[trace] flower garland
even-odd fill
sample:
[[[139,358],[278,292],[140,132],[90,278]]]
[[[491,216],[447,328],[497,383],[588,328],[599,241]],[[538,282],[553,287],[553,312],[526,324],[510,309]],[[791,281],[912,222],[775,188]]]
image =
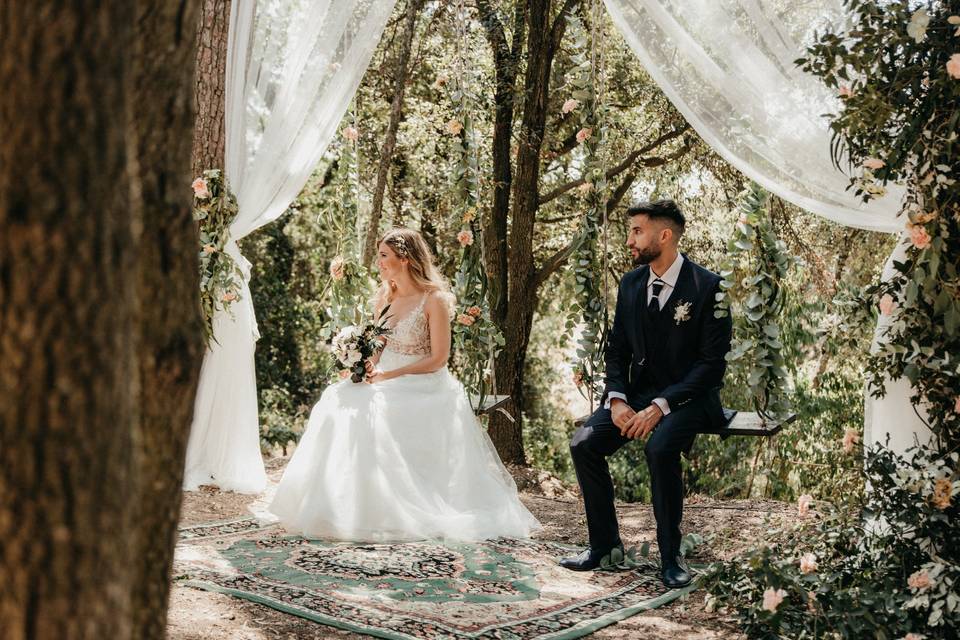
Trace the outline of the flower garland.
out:
[[[790,403],[786,392],[787,376],[780,338],[779,314],[783,306],[784,290],[779,286],[793,262],[783,242],[776,237],[766,212],[769,194],[753,183],[743,195],[740,206],[740,216],[727,247],[727,254],[720,271],[722,278],[715,313],[716,317],[725,317],[730,314],[730,290],[737,290],[737,299],[744,300],[742,309],[735,314],[739,330],[727,358],[730,363],[749,357],[752,364],[747,380],[757,413],[765,419],[777,420],[786,417],[790,410]],[[738,265],[744,253],[753,258],[752,267],[742,279],[737,279]]]
[[[243,276],[238,264],[224,249],[229,239],[229,226],[237,216],[238,206],[236,198],[229,189],[221,169],[205,170],[202,176],[195,179],[191,185],[194,195],[193,217],[198,224],[200,287],[200,300],[204,321],[206,342],[214,341],[213,320],[217,310],[230,311],[230,307],[241,299],[240,292]]]
[[[453,163],[451,174],[451,190],[454,202],[451,215],[451,227],[459,230],[456,234],[459,256],[454,288],[458,306],[453,332],[456,372],[464,385],[480,403],[493,387],[492,361],[505,342],[490,314],[487,297],[489,283],[483,266],[482,251],[479,156],[473,111],[479,99],[475,89],[474,75],[462,48],[467,39],[466,26],[469,21],[463,1],[457,3],[455,14],[457,53],[454,77],[438,76],[435,86],[445,88],[452,107],[453,117],[445,124],[445,131],[451,140]]]
[[[591,404],[600,394],[604,373],[603,350],[606,339],[606,327],[608,318],[605,281],[607,276],[606,253],[599,250],[601,232],[606,233],[606,204],[608,187],[602,152],[606,132],[601,91],[603,87],[602,51],[598,47],[602,18],[596,13],[600,3],[593,3],[590,30],[577,15],[568,17],[570,31],[573,35],[571,59],[576,69],[570,81],[572,91],[561,107],[562,115],[574,114],[579,128],[575,137],[583,152],[583,184],[577,189],[586,206],[571,257],[575,302],[566,322],[568,336],[579,325],[581,330],[576,342],[577,363],[573,367],[574,383]]]
[[[882,314],[891,318],[878,351],[871,357],[868,369],[872,395],[882,397],[887,378],[907,377],[913,386],[912,404],[927,407],[931,427],[943,450],[954,450],[960,443],[960,307],[960,189],[957,182],[960,164],[956,141],[960,132],[960,12],[954,2],[920,6],[907,0],[892,1],[879,10],[874,3],[850,0],[845,3],[856,27],[844,33],[823,33],[798,63],[838,92],[841,108],[832,120],[834,154],[838,167],[846,151],[851,186],[865,201],[883,194],[889,181],[907,185],[903,211],[910,244],[906,260],[895,265],[898,274],[891,283],[869,287],[864,293]]]

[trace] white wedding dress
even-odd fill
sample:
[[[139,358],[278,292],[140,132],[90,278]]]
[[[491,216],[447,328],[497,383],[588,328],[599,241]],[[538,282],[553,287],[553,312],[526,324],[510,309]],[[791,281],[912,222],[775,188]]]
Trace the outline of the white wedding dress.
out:
[[[516,486],[474,414],[462,386],[445,367],[433,373],[405,375],[372,385],[344,380],[327,388],[313,409],[307,427],[285,471],[269,508],[287,530],[320,539],[377,542],[428,539],[475,541],[503,536],[526,537],[541,526],[518,498]],[[425,298],[393,327],[378,365],[387,372],[418,360],[430,352],[429,330],[424,311]]]

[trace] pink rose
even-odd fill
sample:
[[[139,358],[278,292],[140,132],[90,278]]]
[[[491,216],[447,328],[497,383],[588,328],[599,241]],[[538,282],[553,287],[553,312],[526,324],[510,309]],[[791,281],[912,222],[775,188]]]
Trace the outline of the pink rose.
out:
[[[356,142],[359,137],[359,131],[353,125],[349,125],[342,130],[342,136],[347,140],[351,142]]]
[[[194,192],[194,196],[198,199],[208,199],[211,195],[208,189],[208,185],[205,179],[201,177],[196,178],[191,185]]]
[[[839,96],[842,98],[849,98],[853,96],[853,91],[849,86],[845,84],[841,84],[839,88]]]
[[[472,306],[466,310],[467,313],[475,318],[480,316],[483,312],[479,306]]]
[[[848,454],[852,452],[856,443],[859,442],[859,434],[855,429],[847,428],[844,433],[842,444],[844,453]]]
[[[329,272],[333,280],[341,280],[344,276],[344,259],[340,256],[336,256],[331,262],[329,269]]]
[[[460,134],[463,129],[463,125],[457,119],[453,119],[448,121],[446,125],[446,130],[448,134],[455,136]]]
[[[204,253],[208,255],[212,254],[216,252],[216,248],[213,244],[208,244],[203,247],[203,249]]]
[[[800,558],[799,567],[802,574],[808,574],[816,571],[818,567],[817,559],[815,555],[811,553],[807,553]]]
[[[955,79],[960,79],[960,53],[954,53],[946,63],[946,70],[951,77]]]
[[[918,249],[922,250],[930,246],[931,238],[925,227],[921,225],[910,225],[909,232],[912,244]]]
[[[804,494],[799,497],[798,502],[798,515],[801,517],[806,517],[809,513],[810,508],[813,502],[812,496],[808,494]]]
[[[880,310],[881,314],[888,316],[895,310],[897,304],[891,294],[884,294],[881,298],[878,306]]]
[[[580,104],[578,100],[571,98],[563,103],[561,110],[563,114],[569,113],[576,109]]]
[[[904,636],[902,640],[925,640],[925,636],[921,634],[910,632]]]
[[[922,591],[932,586],[932,581],[927,573],[922,570],[920,570],[908,577],[908,586],[915,591]]]
[[[576,139],[578,143],[582,143],[588,139],[592,136],[592,128],[583,128],[578,131],[576,135]]]
[[[573,383],[578,387],[583,384],[583,373],[579,370],[574,370],[573,372],[572,379]]]
[[[938,478],[935,482],[933,493],[931,499],[931,503],[937,508],[941,510],[945,510],[950,507],[953,490],[952,482],[946,478]]]
[[[783,601],[787,594],[784,590],[780,589],[767,588],[763,594],[762,608],[771,613],[775,613],[777,608]]]
[[[468,229],[465,229],[460,231],[457,235],[457,239],[462,248],[473,244],[474,238],[472,231]]]
[[[460,314],[457,318],[457,322],[462,325],[467,326],[472,326],[475,322],[475,318],[468,314]]]
[[[874,170],[879,169],[885,166],[885,162],[880,159],[872,157],[868,157],[862,162],[863,166],[869,169]]]
[[[235,292],[226,292],[221,296],[221,301],[228,303],[236,300],[237,296]]]
[[[960,395],[958,395],[955,400],[954,410],[956,414],[957,413],[960,414]]]

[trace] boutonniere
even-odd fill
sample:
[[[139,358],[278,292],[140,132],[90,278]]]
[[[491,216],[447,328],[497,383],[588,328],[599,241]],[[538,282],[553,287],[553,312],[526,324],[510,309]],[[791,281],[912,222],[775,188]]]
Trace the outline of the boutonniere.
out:
[[[674,320],[677,325],[690,319],[691,302],[683,302],[675,305]]]

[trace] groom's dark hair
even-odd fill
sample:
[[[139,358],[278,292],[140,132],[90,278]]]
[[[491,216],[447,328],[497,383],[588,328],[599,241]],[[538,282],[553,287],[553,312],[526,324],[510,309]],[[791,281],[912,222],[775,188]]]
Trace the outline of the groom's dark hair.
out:
[[[637,215],[646,215],[649,219],[666,221],[673,230],[678,239],[684,233],[686,221],[684,216],[680,209],[674,200],[670,199],[659,199],[654,201],[644,201],[635,203],[628,207],[626,214],[628,218]]]

